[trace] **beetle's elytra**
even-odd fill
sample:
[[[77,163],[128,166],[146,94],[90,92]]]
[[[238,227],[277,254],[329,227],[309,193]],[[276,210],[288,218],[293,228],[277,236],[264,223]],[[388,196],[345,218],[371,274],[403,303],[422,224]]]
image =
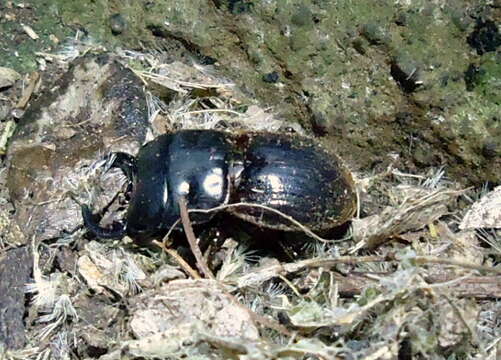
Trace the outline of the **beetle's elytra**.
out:
[[[179,218],[179,200],[184,196],[188,209],[209,209],[227,204],[242,203],[262,205],[279,211],[293,218],[313,230],[320,231],[330,229],[347,221],[354,213],[356,202],[352,177],[335,154],[329,152],[310,138],[291,134],[259,133],[240,133],[234,134],[213,130],[184,130],[160,136],[143,146],[136,157],[123,153],[115,153],[113,166],[122,169],[132,184],[132,192],[124,223],[117,224],[111,229],[101,227],[87,206],[82,207],[83,219],[88,230],[101,238],[120,238],[127,235],[140,241],[148,240],[167,232]],[[262,208],[250,207],[229,208],[231,213],[245,220],[267,228],[283,230],[298,230],[288,220]],[[209,214],[191,213],[193,223],[202,223],[211,219]]]

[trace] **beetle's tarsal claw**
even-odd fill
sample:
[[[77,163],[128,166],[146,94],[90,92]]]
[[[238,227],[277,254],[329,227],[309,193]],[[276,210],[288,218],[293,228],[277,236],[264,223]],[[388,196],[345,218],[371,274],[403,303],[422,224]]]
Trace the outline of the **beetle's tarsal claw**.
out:
[[[82,205],[81,208],[82,215],[84,222],[84,224],[88,231],[90,232],[98,238],[105,239],[120,239],[124,237],[126,232],[126,228],[125,224],[119,223],[114,223],[111,228],[104,228],[100,226],[98,221],[95,216],[87,205]]]

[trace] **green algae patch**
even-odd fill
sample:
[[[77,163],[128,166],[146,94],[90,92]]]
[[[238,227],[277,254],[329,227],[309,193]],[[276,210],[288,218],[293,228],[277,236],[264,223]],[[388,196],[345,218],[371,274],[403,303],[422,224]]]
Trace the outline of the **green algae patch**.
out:
[[[174,3],[170,1],[135,2],[58,0],[52,3],[42,2],[32,6],[42,15],[32,28],[42,35],[39,41],[26,40],[18,49],[24,53],[30,52],[30,43],[39,44],[51,33],[49,28],[60,29],[63,33],[79,31],[105,47],[162,52],[171,60],[182,58],[186,62],[195,61],[205,65],[212,64],[257,103],[268,106],[279,116],[325,137],[328,142],[336,145],[354,168],[365,170],[379,164],[387,164],[397,154],[401,160],[397,165],[409,170],[446,165],[451,175],[463,179],[467,170],[467,183],[500,182],[494,174],[501,172],[501,165],[488,154],[497,154],[496,141],[487,140],[496,137],[499,125],[489,124],[499,103],[499,61],[492,44],[482,44],[486,39],[485,32],[495,30],[481,28],[482,24],[491,24],[499,10],[493,6],[473,4],[466,0],[442,6],[425,0],[407,1],[285,1],[210,1],[190,0]],[[27,56],[17,65],[23,68],[35,68],[35,58]],[[471,47],[472,43],[483,49],[480,56]],[[484,140],[488,142],[487,151],[482,150]],[[485,20],[475,22],[471,14]],[[266,81],[268,74],[273,74],[273,81]]]
[[[6,5],[1,6],[2,16],[0,20],[0,33],[4,35],[0,38],[0,66],[10,67],[22,73],[29,72],[37,69],[38,65],[36,55],[37,52],[51,52],[58,47],[59,42],[64,40],[66,37],[74,35],[74,30],[66,27],[61,23],[57,7],[52,1],[43,0],[24,3],[16,2],[10,6]],[[26,26],[32,29],[38,38],[34,39],[29,35],[25,29]]]

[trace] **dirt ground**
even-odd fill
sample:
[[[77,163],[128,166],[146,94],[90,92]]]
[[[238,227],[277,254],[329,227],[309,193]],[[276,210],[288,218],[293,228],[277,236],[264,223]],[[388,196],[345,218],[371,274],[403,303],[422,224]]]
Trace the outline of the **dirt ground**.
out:
[[[273,359],[496,359],[501,352],[501,267],[501,217],[499,97],[499,3],[464,1],[453,6],[442,2],[378,2],[367,13],[365,5],[351,2],[290,1],[285,4],[253,1],[207,1],[205,8],[188,1],[174,7],[167,1],[122,4],[43,1],[1,3],[0,119],[1,123],[0,220],[0,359],[119,359],[124,358]],[[209,223],[193,226],[186,218],[172,233],[149,244],[138,244],[128,237],[113,242],[96,239],[84,228],[79,205],[90,204],[103,214],[104,227],[122,217],[127,205],[127,179],[118,171],[106,171],[105,155],[118,150],[136,155],[141,146],[162,133],[195,128],[239,132],[279,132],[311,137],[320,145],[339,154],[354,176],[358,204],[352,221],[319,235],[292,221],[297,232],[281,232],[234,218],[229,208],[218,212]]]

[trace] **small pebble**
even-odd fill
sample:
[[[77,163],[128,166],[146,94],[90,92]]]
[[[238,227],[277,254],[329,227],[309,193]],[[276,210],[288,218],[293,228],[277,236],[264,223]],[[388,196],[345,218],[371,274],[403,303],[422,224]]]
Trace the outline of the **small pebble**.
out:
[[[113,35],[118,35],[122,33],[125,29],[127,25],[127,23],[125,19],[121,14],[117,13],[118,14],[114,14],[109,17],[110,27]]]
[[[0,67],[0,89],[2,89],[10,87],[14,84],[14,82],[20,79],[21,77],[19,73],[18,73],[14,70],[13,69],[4,67]]]
[[[278,82],[279,78],[279,75],[277,71],[274,71],[263,75],[262,79],[263,79],[264,82],[269,83],[274,83]]]
[[[228,3],[228,9],[232,14],[236,15],[245,13],[249,13],[252,9],[254,5],[253,5],[252,1],[246,0],[229,0]]]
[[[390,73],[394,79],[401,87],[405,92],[410,93],[416,90],[423,83],[420,77],[420,73],[419,69],[421,68],[420,64],[411,59],[406,56],[399,56],[392,60]]]
[[[489,158],[495,158],[498,154],[497,148],[497,144],[492,140],[486,140],[483,145],[482,149],[482,153],[484,157]]]
[[[379,26],[375,24],[364,24],[360,29],[360,34],[372,45],[380,45],[389,43],[389,38],[385,31]]]

